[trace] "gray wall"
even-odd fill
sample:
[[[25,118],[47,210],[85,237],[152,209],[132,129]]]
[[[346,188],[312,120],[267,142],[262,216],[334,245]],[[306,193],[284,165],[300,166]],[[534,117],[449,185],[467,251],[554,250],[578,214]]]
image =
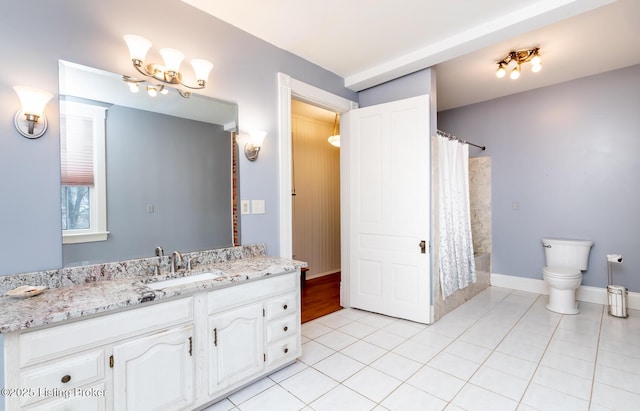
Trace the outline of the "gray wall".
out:
[[[231,187],[231,135],[218,125],[114,105],[107,110],[106,131],[106,143],[107,201],[109,236],[106,241],[63,245],[63,261],[65,266],[149,257],[157,245],[162,246],[167,254],[175,250],[200,250],[232,246]],[[147,212],[147,205],[153,205],[153,213]]]
[[[268,134],[258,161],[251,163],[242,156],[240,160],[240,185],[242,199],[266,199],[266,215],[242,215],[242,241],[246,244],[265,241],[269,255],[279,254],[278,213],[277,72],[284,72],[292,77],[352,100],[357,100],[356,94],[344,88],[343,79],[176,0],[158,0],[153,3],[122,0],[102,1],[66,0],[60,1],[38,0],[25,0],[17,2],[5,2],[0,18],[0,55],[4,56],[0,86],[0,162],[0,192],[4,193],[0,206],[0,275],[56,268],[62,266],[62,250],[60,229],[58,88],[58,58],[118,73],[134,74],[122,35],[130,33],[142,35],[155,43],[148,57],[159,62],[159,47],[179,48],[188,58],[203,57],[215,63],[208,85],[203,94],[238,103],[240,130],[265,129]],[[12,89],[13,85],[25,85],[45,89],[57,95],[45,110],[49,120],[49,129],[43,137],[34,141],[22,138],[13,127],[13,118],[20,102]],[[185,72],[190,76],[190,69],[185,62]]]
[[[631,291],[640,292],[640,219],[638,215],[640,158],[640,65],[461,108],[438,113],[439,128],[487,147],[485,152],[469,151],[473,154],[492,157],[493,272],[523,277],[541,279],[544,257],[540,239],[546,236],[594,240],[588,269],[583,278],[583,285],[602,287],[607,283],[606,253],[621,253],[624,257],[623,265],[614,266],[614,283],[626,286]],[[519,202],[519,209],[514,209],[513,202]]]

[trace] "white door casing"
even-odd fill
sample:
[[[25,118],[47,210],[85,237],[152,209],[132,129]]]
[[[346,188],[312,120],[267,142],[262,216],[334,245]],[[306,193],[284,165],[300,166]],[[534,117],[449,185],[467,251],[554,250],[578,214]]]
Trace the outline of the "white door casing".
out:
[[[350,306],[365,310],[424,323],[431,322],[429,238],[430,234],[430,157],[429,96],[425,95],[384,104],[353,110],[347,115],[349,127],[348,139],[349,230],[350,256],[349,260],[350,292]]]

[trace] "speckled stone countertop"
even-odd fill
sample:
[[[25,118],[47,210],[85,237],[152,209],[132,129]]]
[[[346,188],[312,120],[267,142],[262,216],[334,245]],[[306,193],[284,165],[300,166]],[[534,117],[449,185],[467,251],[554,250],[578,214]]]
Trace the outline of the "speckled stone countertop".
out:
[[[170,277],[166,269],[157,277],[153,276],[151,267],[159,262],[158,257],[146,259],[25,274],[0,278],[0,333],[22,330],[128,307],[132,308],[148,302],[222,288],[248,281],[290,272],[307,265],[303,262],[264,255],[264,245],[253,246],[237,247],[185,254],[185,258],[197,259],[198,263],[189,274],[180,271]],[[213,279],[155,290],[149,287],[149,283],[198,273],[211,272],[221,275]],[[26,298],[7,297],[6,291],[21,285],[43,285],[48,287],[42,294]],[[167,268],[167,261],[162,260],[161,268]]]

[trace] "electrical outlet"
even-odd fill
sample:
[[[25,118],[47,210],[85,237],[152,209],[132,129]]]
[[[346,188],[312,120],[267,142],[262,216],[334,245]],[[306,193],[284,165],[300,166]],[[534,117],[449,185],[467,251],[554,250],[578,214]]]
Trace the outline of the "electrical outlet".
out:
[[[265,200],[252,200],[251,209],[252,207],[252,213],[255,214],[265,214]]]
[[[250,204],[250,200],[241,200],[241,214],[250,214],[251,212]]]

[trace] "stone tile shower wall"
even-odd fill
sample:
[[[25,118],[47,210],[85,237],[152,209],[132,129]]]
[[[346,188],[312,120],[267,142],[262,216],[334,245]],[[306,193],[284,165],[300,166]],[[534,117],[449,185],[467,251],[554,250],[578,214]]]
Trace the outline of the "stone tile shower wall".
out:
[[[433,275],[434,303],[434,321],[437,321],[447,313],[453,310],[479,293],[490,285],[491,261],[491,157],[475,157],[469,159],[470,207],[472,231],[475,258],[477,282],[464,289],[457,291],[446,299],[442,299],[442,291],[440,286],[439,269],[439,211],[438,195],[439,187],[438,140],[432,137],[432,192],[434,215],[433,219],[434,229],[434,271]]]

